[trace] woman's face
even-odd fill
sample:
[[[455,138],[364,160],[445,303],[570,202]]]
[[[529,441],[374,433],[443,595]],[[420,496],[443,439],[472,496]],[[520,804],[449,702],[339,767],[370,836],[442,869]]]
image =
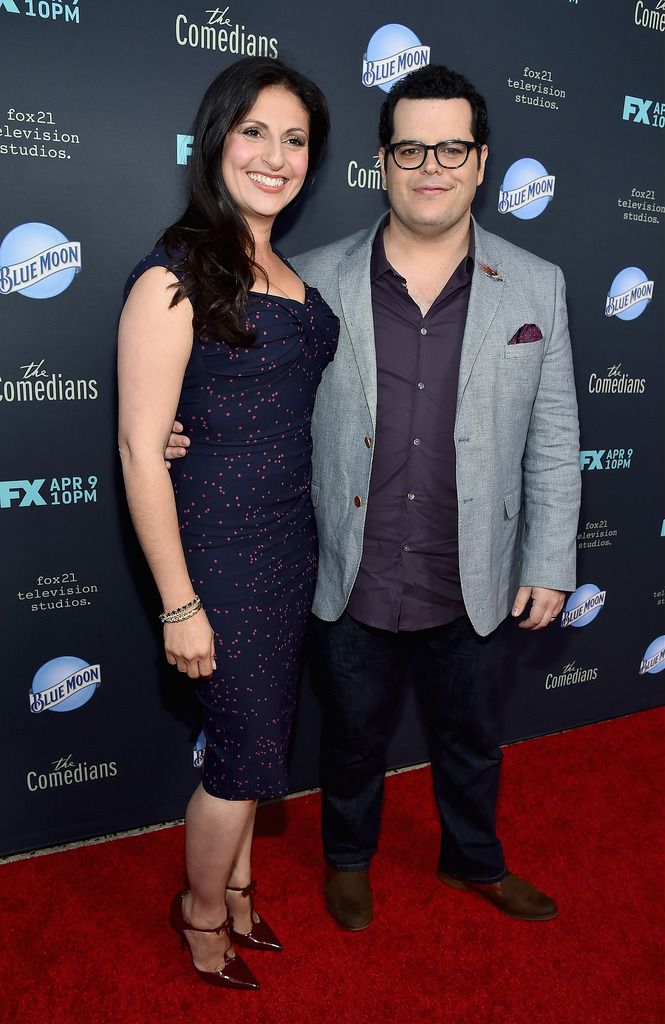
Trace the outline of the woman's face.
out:
[[[224,141],[221,166],[224,181],[230,194],[250,226],[271,224],[275,217],[300,191],[307,172],[309,153],[309,114],[299,99],[291,92],[280,86],[267,86],[261,90],[254,104],[241,121],[232,128]]]

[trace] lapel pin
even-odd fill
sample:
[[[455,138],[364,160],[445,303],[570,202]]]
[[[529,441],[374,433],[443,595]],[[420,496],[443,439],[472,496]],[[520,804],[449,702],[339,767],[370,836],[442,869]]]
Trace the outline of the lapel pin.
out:
[[[487,277],[493,280],[500,281],[502,282],[504,280],[497,270],[489,265],[479,261],[479,265]]]

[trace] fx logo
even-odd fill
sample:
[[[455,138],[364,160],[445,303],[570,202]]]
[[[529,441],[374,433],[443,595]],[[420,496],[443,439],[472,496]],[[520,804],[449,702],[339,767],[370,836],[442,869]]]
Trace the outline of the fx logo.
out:
[[[589,470],[601,470],[604,468],[602,462],[602,457],[605,453],[605,450],[584,450],[580,452],[580,469],[583,470],[588,467]]]
[[[32,481],[25,480],[5,481],[0,481],[0,508],[8,508],[20,498],[19,507],[26,507],[32,505],[46,505],[47,503],[40,493],[41,486],[45,483],[45,479],[39,479]]]
[[[0,11],[4,10],[8,13],[17,14],[21,14],[14,0],[0,0]]]
[[[194,136],[177,134],[177,143],[176,156],[178,165],[185,165],[187,164],[192,151]]]
[[[631,96],[624,96],[623,120],[632,120],[636,123],[644,124],[659,128],[665,128],[665,101],[658,102]]]
[[[599,470],[630,469],[632,456],[635,449],[629,448],[627,449],[595,450],[584,450],[580,452],[580,469]]]
[[[653,101],[626,95],[624,98],[623,115],[622,116],[624,120],[633,120],[637,123],[650,124],[648,113]]]

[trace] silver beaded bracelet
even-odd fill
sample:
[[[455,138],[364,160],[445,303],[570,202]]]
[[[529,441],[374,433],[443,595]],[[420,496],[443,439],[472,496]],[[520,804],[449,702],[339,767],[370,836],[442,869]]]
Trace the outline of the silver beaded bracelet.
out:
[[[180,622],[185,620],[193,616],[200,610],[202,606],[200,597],[197,594],[192,601],[171,611],[160,613],[159,620],[161,624]]]

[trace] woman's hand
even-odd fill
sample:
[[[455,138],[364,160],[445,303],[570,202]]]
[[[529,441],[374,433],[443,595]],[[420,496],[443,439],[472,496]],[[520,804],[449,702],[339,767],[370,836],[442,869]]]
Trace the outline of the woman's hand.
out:
[[[214,634],[204,610],[202,609],[189,618],[177,623],[165,623],[164,628],[164,643],[167,663],[177,666],[179,672],[185,673],[192,679],[209,678],[216,668],[214,649]]]

